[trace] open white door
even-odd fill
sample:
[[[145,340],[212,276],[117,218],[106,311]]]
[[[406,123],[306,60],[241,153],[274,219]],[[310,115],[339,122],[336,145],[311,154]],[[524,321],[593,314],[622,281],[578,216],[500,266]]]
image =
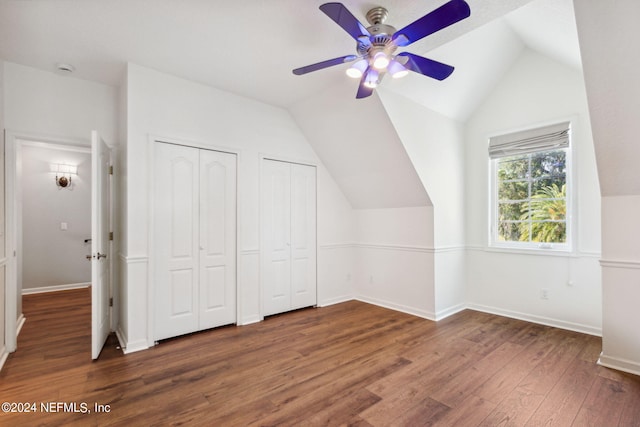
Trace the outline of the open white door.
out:
[[[109,252],[109,214],[110,210],[109,201],[109,170],[111,157],[109,148],[96,131],[92,131],[92,189],[91,193],[92,201],[92,251],[91,255],[92,275],[92,359],[97,359],[105,343],[110,330],[109,313],[109,303],[110,293],[109,286],[110,258],[106,256]]]

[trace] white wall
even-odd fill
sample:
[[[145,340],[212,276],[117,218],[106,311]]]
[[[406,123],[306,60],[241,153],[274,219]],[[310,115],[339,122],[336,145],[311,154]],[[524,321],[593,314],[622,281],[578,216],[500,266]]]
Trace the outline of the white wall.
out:
[[[5,146],[4,135],[5,124],[4,121],[4,62],[0,59],[0,369],[7,357],[5,346],[5,290],[6,268],[5,235],[5,187],[4,183],[5,177],[4,144]]]
[[[261,154],[292,160],[312,162],[318,165],[318,216],[319,274],[318,292],[321,298],[320,304],[335,302],[352,293],[345,277],[344,285],[324,282],[332,279],[327,267],[341,271],[348,271],[349,256],[343,257],[342,252],[349,249],[335,247],[350,239],[351,214],[349,205],[287,111],[206,86],[174,77],[130,63],[127,78],[127,139],[126,168],[127,198],[126,203],[127,243],[123,256],[126,279],[126,313],[121,313],[121,321],[127,321],[120,332],[129,352],[145,348],[153,343],[150,319],[149,286],[147,272],[150,253],[148,224],[151,215],[148,196],[150,135],[188,142],[193,141],[206,147],[231,149],[239,152],[238,179],[239,205],[239,282],[240,294],[238,322],[242,324],[260,320],[259,277],[259,171]]]
[[[604,196],[602,200],[602,225],[603,243],[602,252],[603,310],[603,348],[600,362],[604,365],[640,375],[640,331],[638,327],[638,303],[640,299],[640,248],[638,244],[640,237],[640,196]]]
[[[112,277],[114,278],[113,289],[112,329],[120,334],[127,323],[126,317],[128,310],[125,290],[127,281],[126,271],[123,267],[125,260],[122,255],[126,253],[127,229],[126,215],[127,207],[127,183],[126,179],[127,173],[127,155],[126,146],[128,125],[127,116],[128,109],[127,82],[126,72],[122,77],[118,93],[118,144],[112,154],[114,166],[114,171],[112,184],[114,193],[113,201],[114,235],[114,243],[112,257]]]
[[[431,319],[435,319],[433,240],[433,207],[427,206],[389,209],[364,209],[355,211],[356,236],[355,253],[355,295],[357,299]]]
[[[601,331],[601,286],[598,260],[600,253],[600,202],[598,180],[583,78],[580,71],[562,65],[536,53],[525,50],[497,88],[467,123],[466,142],[466,229],[469,248],[467,256],[467,298],[472,308],[499,313],[595,334]],[[489,200],[489,164],[487,151],[488,137],[494,134],[572,118],[572,141],[574,154],[575,186],[575,248],[571,256],[558,256],[496,251],[488,248]],[[542,300],[539,295],[542,288],[549,289],[549,300]]]
[[[117,132],[117,91],[114,87],[60,75],[13,63],[5,62],[5,125],[9,130],[76,139],[90,140],[90,130],[98,130],[109,144],[114,144]]]
[[[416,174],[388,115],[377,93],[365,99],[354,99],[358,83],[351,79],[340,79],[320,92],[291,106],[289,110],[302,132],[355,209],[373,209],[415,207],[432,205],[428,195]]]
[[[91,282],[91,264],[84,257],[91,252],[91,245],[83,242],[91,236],[91,154],[26,145],[21,149],[21,176],[19,182],[22,192],[22,285],[23,293],[27,289],[86,283]],[[61,188],[54,183],[55,176],[49,167],[53,163],[76,165],[78,174],[72,177],[71,187]],[[63,222],[67,224],[67,230],[60,230]]]
[[[89,146],[91,130],[99,130],[109,143],[113,143],[117,130],[117,92],[116,88],[67,76],[63,76],[29,67],[7,62],[3,62],[4,80],[4,97],[5,129],[16,133],[47,138],[80,141],[85,141]],[[16,304],[18,318],[22,313],[22,301],[20,288],[18,289]],[[12,252],[18,248],[7,248]]]
[[[640,213],[640,181],[638,171],[640,121],[636,119],[640,111],[640,85],[635,84],[640,64],[640,52],[630,47],[640,36],[637,18],[640,14],[640,3],[632,0],[615,2],[615,8],[608,2],[593,0],[574,1],[575,12],[588,96],[602,192],[602,267],[603,307],[603,351],[599,362],[610,367],[640,374],[640,334],[637,326],[640,322],[638,303],[640,299],[640,250],[637,242],[640,235],[638,220]]]
[[[433,289],[433,318],[439,319],[463,308],[465,303],[464,250],[465,241],[464,158],[464,125],[394,93],[381,90],[380,94],[383,104],[422,183],[428,192],[433,205],[432,223],[433,235],[430,244],[433,253],[431,263],[433,267],[432,275]]]

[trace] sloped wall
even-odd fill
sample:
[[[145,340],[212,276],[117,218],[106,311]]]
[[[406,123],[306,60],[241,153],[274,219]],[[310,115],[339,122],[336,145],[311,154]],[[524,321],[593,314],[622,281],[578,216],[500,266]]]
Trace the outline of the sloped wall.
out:
[[[354,98],[357,82],[351,79],[343,78],[336,84],[309,98],[299,102],[289,109],[294,119],[349,201],[354,209],[382,209],[427,206],[431,204],[429,197],[418,177],[414,168],[406,153],[389,117],[376,92],[370,97],[358,100]]]
[[[353,280],[354,296],[358,299],[432,319],[436,317],[434,294],[433,214],[431,201],[417,172],[378,93],[366,99],[356,100],[353,95],[358,82],[342,78],[331,87],[295,105],[290,109],[294,118],[354,208],[354,240],[350,243],[353,253],[353,274],[349,277]]]
[[[600,361],[604,365],[640,375],[640,337],[637,326],[640,322],[638,303],[640,299],[640,252],[637,247],[640,236],[640,182],[638,171],[640,123],[637,119],[640,113],[640,85],[636,84],[640,64],[640,51],[636,48],[640,35],[637,19],[640,14],[640,3],[633,0],[606,2],[594,0],[575,0],[574,5],[582,58],[602,195],[602,275],[603,309],[603,350]]]
[[[421,181],[429,193],[433,204],[433,233],[431,248],[433,271],[431,280],[433,289],[433,318],[439,319],[462,309],[465,303],[464,248],[465,243],[464,162],[463,125],[449,118],[394,93],[381,90],[380,95],[384,106]]]

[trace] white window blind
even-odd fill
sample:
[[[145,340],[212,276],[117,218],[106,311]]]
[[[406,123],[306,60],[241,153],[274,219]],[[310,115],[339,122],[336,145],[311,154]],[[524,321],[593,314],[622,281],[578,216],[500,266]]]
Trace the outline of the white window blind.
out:
[[[520,155],[536,152],[567,148],[569,145],[569,140],[570,122],[564,122],[558,124],[502,135],[490,138],[489,145],[489,155],[491,159]]]

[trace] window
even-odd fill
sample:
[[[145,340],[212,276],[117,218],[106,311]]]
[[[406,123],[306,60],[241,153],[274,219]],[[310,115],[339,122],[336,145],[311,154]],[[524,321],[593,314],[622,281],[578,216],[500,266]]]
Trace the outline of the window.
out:
[[[570,197],[569,193],[571,186],[569,169],[570,161],[570,124],[566,122],[560,124],[494,137],[489,140],[489,155],[491,159],[493,173],[491,242],[493,246],[566,250],[570,249]]]

